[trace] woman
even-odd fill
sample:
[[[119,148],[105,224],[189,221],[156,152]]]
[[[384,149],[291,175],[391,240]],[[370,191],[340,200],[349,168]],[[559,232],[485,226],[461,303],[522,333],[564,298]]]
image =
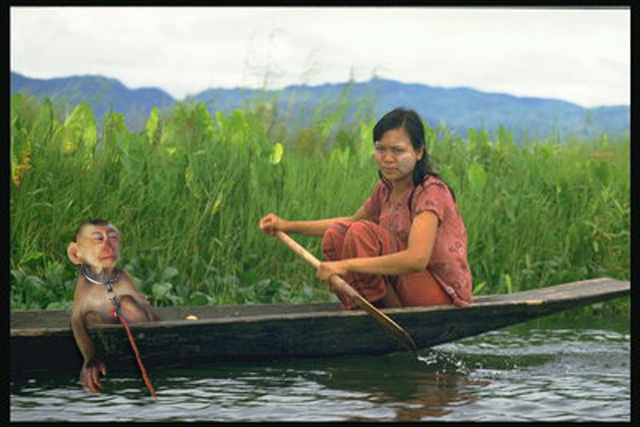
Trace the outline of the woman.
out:
[[[326,261],[321,263],[316,276],[328,282],[332,275],[339,275],[376,307],[423,306],[452,304],[462,306],[472,302],[472,279],[467,260],[467,242],[466,231],[451,190],[430,168],[425,146],[424,129],[420,117],[412,110],[396,108],[381,118],[373,129],[373,140],[380,179],[371,195],[353,216],[309,221],[287,221],[272,213],[262,218],[259,223],[261,229],[272,236],[277,230],[305,235],[323,236],[322,248]],[[346,295],[333,288],[346,310],[355,308],[356,304]]]

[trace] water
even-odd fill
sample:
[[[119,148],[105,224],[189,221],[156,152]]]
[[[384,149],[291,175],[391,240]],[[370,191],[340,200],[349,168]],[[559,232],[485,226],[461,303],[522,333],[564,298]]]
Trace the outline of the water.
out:
[[[148,372],[160,403],[154,402],[140,375],[115,373],[103,378],[103,390],[97,395],[86,394],[77,383],[77,373],[46,379],[30,379],[10,383],[10,421],[360,421],[630,421],[630,335],[628,319],[585,318],[569,321],[557,316],[500,330],[422,351],[418,359],[406,353],[398,353],[387,356],[277,362],[265,361],[261,364],[216,366],[193,369],[170,369]]]

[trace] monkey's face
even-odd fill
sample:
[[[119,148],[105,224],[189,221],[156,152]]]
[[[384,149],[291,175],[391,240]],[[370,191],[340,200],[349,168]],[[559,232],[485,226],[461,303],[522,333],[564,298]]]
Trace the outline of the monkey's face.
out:
[[[85,263],[95,267],[111,267],[115,265],[119,259],[120,251],[120,235],[118,230],[112,226],[101,226],[89,225],[82,230],[77,240],[78,254],[79,258]]]

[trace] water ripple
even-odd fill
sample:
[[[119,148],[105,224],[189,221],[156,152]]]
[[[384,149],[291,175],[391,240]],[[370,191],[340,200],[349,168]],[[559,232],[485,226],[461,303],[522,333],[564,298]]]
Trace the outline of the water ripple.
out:
[[[80,388],[75,374],[53,380],[35,379],[10,384],[11,421],[131,422],[140,421],[272,421],[543,421],[630,421],[630,333],[624,331],[561,327],[555,328],[504,329],[422,351],[417,360],[405,352],[379,357],[344,358],[314,361],[296,361],[249,366],[239,365],[204,367],[197,369],[166,369],[149,373],[159,401],[154,402],[142,378],[137,375],[108,374],[104,379],[100,394],[88,394]]]

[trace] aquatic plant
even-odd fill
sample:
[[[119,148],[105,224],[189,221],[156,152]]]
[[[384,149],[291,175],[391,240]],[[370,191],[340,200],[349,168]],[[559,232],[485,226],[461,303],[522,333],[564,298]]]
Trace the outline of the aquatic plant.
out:
[[[122,263],[155,305],[322,301],[332,299],[328,288],[316,280],[313,272],[277,241],[257,230],[258,218],[269,212],[300,219],[339,216],[354,213],[369,194],[378,176],[371,158],[373,117],[347,122],[345,98],[340,105],[325,105],[322,112],[306,112],[304,123],[264,99],[227,114],[208,111],[204,104],[178,103],[169,111],[153,109],[142,132],[128,131],[123,115],[113,112],[96,119],[87,105],[79,105],[65,116],[46,102],[15,94],[11,100],[11,165],[10,221],[11,308],[66,308],[72,299],[76,268],[67,259],[65,250],[79,224],[94,217],[107,218],[121,229],[123,240]],[[432,128],[427,124],[427,144],[436,168],[454,189],[469,234],[469,258],[477,293],[511,292],[605,275],[629,280],[630,180],[629,135],[602,135],[592,140],[567,139],[518,142],[503,127],[492,141],[486,131],[475,129],[462,136],[441,125]],[[319,239],[300,237],[300,243],[320,255]]]

